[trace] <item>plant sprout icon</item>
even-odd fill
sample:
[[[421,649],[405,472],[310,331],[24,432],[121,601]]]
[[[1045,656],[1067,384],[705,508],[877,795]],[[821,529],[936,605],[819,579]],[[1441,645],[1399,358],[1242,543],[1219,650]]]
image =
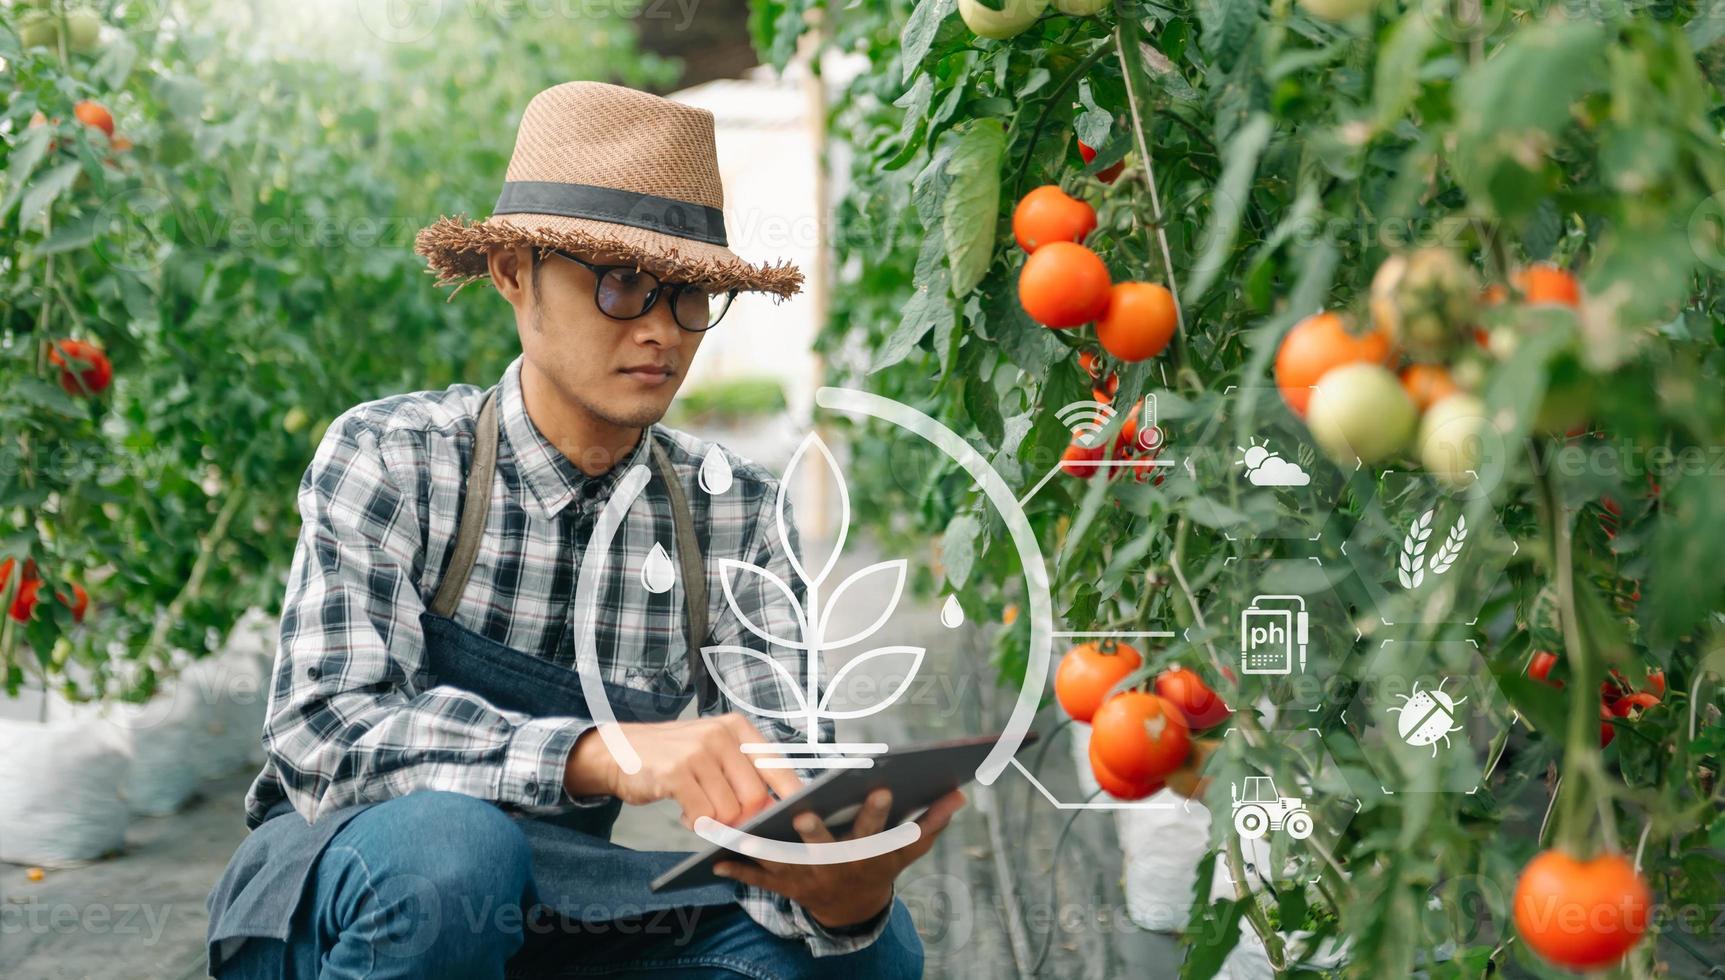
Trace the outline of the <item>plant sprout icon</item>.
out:
[[[851,574],[828,591],[827,583],[845,544],[849,521],[848,487],[829,450],[816,433],[808,434],[790,459],[778,486],[776,530],[784,553],[805,591],[801,602],[792,586],[768,569],[734,559],[720,559],[720,580],[729,610],[750,633],[772,645],[804,652],[805,676],[797,679],[786,665],[766,652],[729,643],[701,647],[710,676],[731,702],[746,712],[767,718],[806,721],[808,744],[760,743],[741,746],[746,753],[804,756],[798,759],[756,758],[756,767],[867,768],[874,764],[868,754],[886,751],[885,744],[821,743],[819,722],[864,717],[886,709],[907,690],[927,651],[921,647],[898,645],[878,646],[860,653],[838,670],[821,693],[821,656],[828,652],[848,649],[866,641],[882,628],[900,603],[908,565],[904,558],[878,562]],[[801,466],[813,460],[835,487],[840,513],[833,548],[822,564],[811,569],[802,562],[792,540],[788,490]],[[838,710],[832,703],[844,680],[866,662],[881,666],[884,658],[902,671],[902,678],[885,697],[866,707]],[[795,708],[762,706],[726,682],[719,663],[722,657],[743,658],[751,668],[766,668],[789,694]],[[891,580],[891,597],[869,625],[846,635],[834,636],[834,615],[851,595],[861,595],[884,575]],[[761,614],[769,603],[790,611],[798,635],[786,636]],[[739,595],[767,597],[757,603],[740,601]],[[947,626],[955,625],[948,609],[942,617]]]

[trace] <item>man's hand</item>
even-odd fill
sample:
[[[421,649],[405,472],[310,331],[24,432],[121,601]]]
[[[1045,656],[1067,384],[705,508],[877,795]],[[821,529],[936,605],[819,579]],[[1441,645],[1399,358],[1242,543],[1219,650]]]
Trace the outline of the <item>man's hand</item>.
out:
[[[882,912],[891,898],[894,880],[903,869],[926,853],[966,799],[962,791],[955,790],[933,803],[917,822],[922,834],[916,842],[877,857],[849,863],[817,865],[734,861],[719,862],[713,869],[716,874],[784,895],[803,906],[818,923],[832,929],[865,922]],[[871,793],[856,817],[850,839],[864,838],[884,830],[891,803],[891,792],[881,788]],[[794,825],[804,840],[812,844],[834,841],[829,830],[815,814],[806,812],[797,817]]]
[[[791,769],[758,769],[741,744],[769,742],[742,714],[732,714],[669,722],[619,724],[643,762],[638,773],[623,774],[596,729],[584,733],[577,741],[565,766],[564,784],[571,796],[610,795],[635,805],[673,798],[682,809],[682,823],[689,828],[703,815],[733,827],[771,804],[769,789],[783,799],[802,787],[801,778]]]

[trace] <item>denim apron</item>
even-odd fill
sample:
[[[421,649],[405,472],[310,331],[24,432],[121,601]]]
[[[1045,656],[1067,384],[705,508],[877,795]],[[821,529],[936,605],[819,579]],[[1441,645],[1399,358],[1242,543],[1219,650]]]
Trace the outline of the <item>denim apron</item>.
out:
[[[469,578],[490,507],[499,430],[493,388],[480,409],[473,459],[450,566],[431,604],[420,618],[425,644],[425,666],[413,681],[417,691],[443,684],[470,691],[499,708],[541,717],[588,717],[579,672],[504,645],[455,623],[452,615]],[[660,893],[650,891],[649,882],[687,856],[686,852],[645,852],[622,847],[608,840],[622,803],[614,798],[605,803],[542,816],[514,813],[530,845],[537,899],[548,910],[578,921],[603,922],[677,908],[734,904],[743,890],[739,883],[721,883]],[[346,822],[377,803],[358,803],[329,813],[310,825],[283,799],[239,846],[210,896],[209,965],[212,975],[248,935],[286,940],[309,877],[323,849]],[[698,649],[708,631],[704,563],[683,489],[667,453],[649,428],[643,433],[669,497],[675,526],[675,544],[686,600],[689,676],[705,707],[717,701]],[[603,687],[618,722],[649,722],[675,719],[695,695],[633,688],[606,680]]]

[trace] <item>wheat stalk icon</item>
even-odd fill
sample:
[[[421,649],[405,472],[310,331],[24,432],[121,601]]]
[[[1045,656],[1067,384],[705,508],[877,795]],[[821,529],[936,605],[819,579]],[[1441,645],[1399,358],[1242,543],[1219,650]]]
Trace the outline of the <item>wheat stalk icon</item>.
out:
[[[879,743],[821,743],[819,722],[863,717],[884,710],[906,692],[923,659],[926,648],[901,645],[876,646],[853,657],[821,688],[821,657],[825,652],[849,649],[869,639],[885,625],[902,598],[907,571],[906,559],[881,561],[854,572],[827,591],[826,584],[845,546],[850,516],[848,488],[831,453],[816,433],[809,433],[792,456],[779,483],[776,502],[776,528],[780,544],[805,592],[801,601],[790,584],[769,569],[734,559],[721,559],[721,585],[729,609],[748,631],[768,644],[804,652],[805,676],[800,679],[768,652],[730,643],[700,648],[710,676],[726,697],[741,710],[764,718],[805,720],[808,736],[806,745],[775,743],[745,744],[742,750],[753,755],[793,754],[802,758],[756,758],[760,768],[868,768],[874,761],[866,756],[887,750]],[[788,490],[801,466],[813,462],[836,490],[840,514],[831,553],[812,571],[798,555],[792,541]],[[831,705],[844,680],[863,665],[883,660],[897,661],[903,676],[885,696],[862,708],[838,710]],[[847,635],[835,636],[833,615],[850,595],[860,595],[883,575],[891,580],[891,597],[870,624]],[[723,658],[740,658],[747,670],[765,669],[788,694],[793,707],[764,706],[724,678]],[[794,619],[796,635],[788,636],[759,614],[770,603],[782,603]],[[753,602],[740,601],[739,594],[762,597]]]
[[[1440,575],[1448,571],[1458,558],[1468,533],[1465,515],[1459,515],[1428,564],[1425,555],[1431,534],[1435,512],[1435,508],[1426,511],[1410,526],[1404,538],[1397,564],[1398,579],[1403,588],[1412,589],[1421,585],[1428,570],[1433,575]]]

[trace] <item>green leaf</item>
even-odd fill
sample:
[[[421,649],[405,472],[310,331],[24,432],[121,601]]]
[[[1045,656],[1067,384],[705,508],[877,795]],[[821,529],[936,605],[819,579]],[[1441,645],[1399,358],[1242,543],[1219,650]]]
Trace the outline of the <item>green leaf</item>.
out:
[[[19,208],[18,223],[21,229],[29,226],[34,219],[49,209],[62,193],[69,188],[82,169],[82,164],[72,160],[48,171],[40,178],[33,182],[25,193]]]
[[[900,36],[903,79],[908,80],[919,67],[931,48],[941,24],[956,8],[956,0],[918,0],[916,7],[907,19]]]
[[[948,581],[956,588],[962,588],[968,579],[976,557],[976,541],[982,530],[982,523],[975,515],[966,513],[956,516],[949,522],[942,537],[941,560]]]
[[[5,217],[23,194],[33,171],[43,158],[52,139],[52,127],[44,125],[28,129],[11,156],[11,162],[7,172],[7,191],[4,201],[0,203],[0,220]]]
[[[1418,94],[1420,86],[1420,75],[1426,55],[1438,40],[1431,17],[1425,16],[1410,16],[1402,19],[1393,27],[1379,52],[1376,70],[1376,118],[1379,129],[1386,129],[1399,119]]]
[[[946,167],[951,179],[943,204],[943,228],[954,294],[962,299],[983,279],[993,256],[999,208],[1001,160],[1005,150],[1005,130],[999,119],[983,119],[964,130]]]
[[[979,373],[965,379],[963,391],[964,406],[971,419],[992,447],[1001,445],[1005,436],[1005,424],[1000,412],[997,396],[992,384]]]
[[[1273,127],[1269,116],[1260,113],[1252,117],[1237,133],[1228,146],[1224,171],[1212,197],[1210,222],[1206,229],[1199,259],[1182,294],[1183,303],[1187,309],[1195,308],[1222,271],[1230,257],[1260,157],[1268,143]]]
[[[914,279],[915,290],[906,305],[898,325],[881,345],[870,368],[876,371],[902,361],[930,330],[943,320],[949,320],[955,316],[949,298],[949,280],[947,271],[942,262],[939,241],[931,237],[924,242]]]

